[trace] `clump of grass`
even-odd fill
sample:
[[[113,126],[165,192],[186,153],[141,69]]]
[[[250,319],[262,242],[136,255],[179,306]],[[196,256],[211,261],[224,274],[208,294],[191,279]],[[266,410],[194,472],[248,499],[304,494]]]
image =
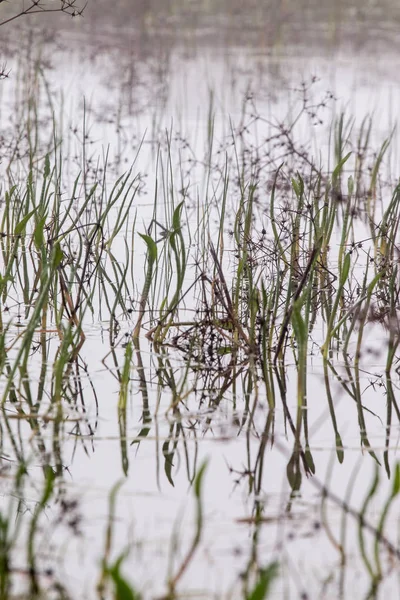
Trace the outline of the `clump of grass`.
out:
[[[360,366],[370,324],[377,321],[370,308],[392,299],[391,310],[383,313],[392,315],[388,332],[392,339],[389,362],[393,367],[393,348],[397,346],[395,299],[399,292],[394,274],[397,270],[397,191],[383,212],[381,194],[387,194],[388,188],[379,187],[379,175],[389,144],[385,142],[369,168],[370,121],[364,121],[357,141],[353,142],[353,124],[341,114],[334,129],[332,156],[336,162],[332,172],[317,165],[304,147],[298,148],[293,140],[296,123],[303,117],[315,119],[315,111],[324,107],[311,105],[307,88],[302,87],[303,105],[293,124],[277,126],[277,132],[264,143],[270,153],[261,154],[263,148],[246,145],[247,124],[234,142],[230,157],[226,149],[223,169],[208,161],[209,176],[221,194],[206,200],[205,216],[212,214],[212,206],[220,202],[220,221],[214,232],[210,222],[205,239],[203,224],[198,233],[204,247],[199,248],[195,274],[186,290],[178,275],[179,294],[174,296],[173,309],[164,313],[165,302],[161,304],[158,324],[147,334],[154,342],[167,344],[183,354],[211,407],[217,408],[226,390],[233,390],[239,380],[252,392],[259,387],[250,382],[263,381],[271,411],[276,405],[278,387],[288,423],[294,437],[294,453],[288,467],[288,475],[294,489],[300,488],[302,468],[308,475],[315,471],[307,424],[307,368],[311,345],[320,347],[327,400],[338,460],[344,461],[344,444],[337,423],[331,384],[332,374],[354,401],[359,423],[361,444],[378,460],[369,440],[360,385]],[[286,401],[286,365],[294,355],[298,373],[298,411],[293,419]],[[199,299],[192,320],[183,303],[188,291]],[[334,367],[334,357],[339,351],[343,356],[347,382]],[[283,157],[269,149],[275,140],[288,151]],[[175,255],[166,238],[162,252],[170,258]],[[358,242],[356,228],[360,228],[365,236]],[[388,413],[388,423],[397,405],[395,401]],[[228,223],[226,204],[228,196],[231,201]],[[269,189],[265,177],[272,172],[273,176]],[[355,343],[356,350],[350,359],[350,343]],[[218,248],[213,246],[214,235],[218,241]],[[261,191],[270,189],[269,198]],[[276,168],[278,158],[285,161]],[[154,304],[151,313],[157,318]]]

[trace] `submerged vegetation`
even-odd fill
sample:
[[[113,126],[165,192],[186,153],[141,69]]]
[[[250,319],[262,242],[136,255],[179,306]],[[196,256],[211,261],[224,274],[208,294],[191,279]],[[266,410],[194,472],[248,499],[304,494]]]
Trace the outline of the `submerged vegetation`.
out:
[[[2,480],[9,486],[0,505],[0,598],[175,598],[195,595],[253,600],[271,597],[311,597],[310,588],[337,598],[353,594],[349,574],[355,561],[365,597],[377,597],[381,589],[392,589],[400,555],[395,520],[400,483],[400,468],[395,456],[399,424],[400,190],[397,174],[389,170],[394,134],[377,143],[371,118],[358,124],[344,113],[331,121],[332,93],[315,100],[314,81],[301,84],[287,118],[272,119],[250,91],[244,95],[240,121],[218,122],[212,96],[204,119],[204,148],[174,128],[153,127],[151,139],[139,138],[124,173],[119,149],[104,149],[100,159],[92,150],[91,115],[85,104],[81,125],[64,126],[42,64],[34,65],[26,98],[14,109],[19,118],[2,143],[2,184],[0,200],[0,431]],[[171,511],[175,524],[166,534],[157,521],[156,540],[135,530],[151,518],[151,498],[139,507],[139,497],[148,484],[146,477],[154,477],[162,504],[168,500],[161,490],[192,489],[187,505],[195,510],[189,520],[176,500]],[[86,529],[92,515],[71,483],[75,476],[87,493],[96,487],[108,503],[96,532],[89,582],[70,563],[83,561],[80,544],[90,546],[95,534]],[[321,536],[329,549],[316,582],[300,577],[291,541]],[[227,499],[238,487],[246,504],[235,505],[235,517],[229,516],[229,551],[219,548],[211,514],[215,495]],[[211,591],[213,568],[229,571],[229,577]],[[128,516],[121,507],[124,491],[130,484]],[[323,449],[333,453],[328,467],[321,459],[321,428]],[[98,453],[101,457],[91,484],[88,474]],[[351,471],[340,471],[355,455],[361,455]],[[139,524],[131,531],[131,508]],[[366,481],[360,463],[370,465]],[[342,487],[331,482],[339,471]],[[226,466],[212,467],[224,455]]]

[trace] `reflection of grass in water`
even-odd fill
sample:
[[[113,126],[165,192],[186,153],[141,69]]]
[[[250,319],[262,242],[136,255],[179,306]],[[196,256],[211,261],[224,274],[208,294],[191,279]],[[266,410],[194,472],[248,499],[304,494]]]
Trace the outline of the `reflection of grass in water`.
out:
[[[155,36],[158,42],[163,35],[172,44],[182,42],[182,35],[197,31],[196,42],[200,43],[205,40],[210,44],[235,44],[240,40],[240,44],[269,48],[281,46],[295,47],[307,51],[310,44],[314,47],[318,45],[320,50],[350,43],[356,46],[364,46],[379,41],[387,44],[388,38],[387,31],[396,31],[391,27],[400,21],[400,11],[397,3],[392,0],[365,4],[362,0],[355,0],[351,2],[322,0],[317,3],[313,0],[255,0],[244,3],[237,0],[198,0],[191,2],[184,0],[158,0],[135,2],[134,6],[127,0],[119,0],[112,8],[108,0],[97,0],[95,10],[93,5],[88,7],[88,13],[91,19],[113,22],[125,26],[129,24],[143,35]]]

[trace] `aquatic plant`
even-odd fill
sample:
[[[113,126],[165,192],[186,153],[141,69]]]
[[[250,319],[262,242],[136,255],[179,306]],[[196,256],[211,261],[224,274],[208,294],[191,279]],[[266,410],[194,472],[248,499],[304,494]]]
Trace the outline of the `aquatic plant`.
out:
[[[306,83],[299,88],[299,105],[289,122],[270,122],[258,109],[253,95],[246,93],[240,123],[216,138],[212,93],[206,119],[206,146],[199,157],[182,136],[163,129],[150,144],[155,178],[148,185],[139,166],[145,139],[140,139],[127,171],[115,173],[110,150],[100,162],[89,153],[88,108],[83,113],[83,137],[74,160],[63,150],[71,140],[56,118],[51,101],[40,109],[52,116],[42,124],[31,96],[19,110],[23,139],[15,135],[7,153],[0,221],[0,302],[1,448],[16,465],[9,510],[0,510],[0,591],[7,599],[22,572],[24,585],[21,597],[69,597],[61,576],[43,567],[42,540],[47,507],[58,505],[73,534],[79,536],[75,502],[68,499],[68,468],[80,448],[86,458],[93,455],[106,414],[115,428],[110,440],[117,443],[117,467],[127,484],[137,477],[136,462],[154,442],[154,477],[159,488],[174,489],[185,480],[195,495],[195,521],[188,542],[173,534],[166,569],[161,576],[167,598],[177,598],[200,554],[207,529],[205,463],[199,459],[203,442],[242,442],[243,451],[226,470],[246,496],[248,513],[239,523],[249,526],[248,542],[232,580],[243,599],[265,598],[282,581],[287,566],[284,543],[262,544],[271,523],[280,531],[300,513],[301,495],[311,488],[318,492],[319,526],[339,555],[342,570],[351,551],[346,536],[351,521],[356,523],[359,555],[372,596],[385,581],[387,562],[400,558],[387,523],[398,494],[398,466],[393,464],[393,434],[400,418],[396,395],[398,384],[398,238],[400,194],[398,184],[383,179],[384,157],[392,150],[388,138],[374,154],[370,147],[372,122],[365,120],[359,131],[343,113],[330,125],[331,147],[316,160],[310,144],[298,141],[296,127],[305,122],[311,132],[331,95],[315,102]],[[349,438],[338,413],[339,400],[343,400],[357,425],[359,444],[376,473],[360,504],[349,502],[355,483],[349,480],[345,501],[336,494],[328,476],[324,483],[319,458],[321,449],[314,435],[322,420],[329,424],[328,445],[339,468],[351,456]],[[116,536],[118,485],[110,493],[97,587],[98,597],[138,598],[147,594],[135,572],[135,590],[125,573],[131,557],[131,544]],[[271,515],[269,495],[274,482],[267,468],[272,451],[281,458],[286,479],[279,511]],[[21,519],[14,508],[25,495],[21,482],[35,486],[35,506]],[[371,420],[380,417],[383,392],[385,403],[379,441],[371,436]],[[328,509],[333,505],[342,519],[340,535],[333,534]],[[33,79],[40,97],[47,82],[36,65]],[[147,213],[139,207],[147,184],[153,193]],[[19,542],[25,547],[24,567],[14,567]],[[388,494],[378,474],[382,462],[392,487]],[[32,461],[39,465],[39,477],[28,470]],[[371,500],[377,501],[377,513],[370,515]],[[324,386],[313,389],[319,373]],[[367,365],[371,354],[378,365]]]

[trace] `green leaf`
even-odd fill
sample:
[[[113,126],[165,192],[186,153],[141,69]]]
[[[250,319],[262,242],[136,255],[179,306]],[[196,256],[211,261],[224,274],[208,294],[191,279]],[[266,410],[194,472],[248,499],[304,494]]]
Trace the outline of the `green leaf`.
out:
[[[47,214],[45,214],[36,224],[33,237],[34,237],[34,242],[37,249],[38,250],[40,250],[44,245],[44,226],[47,218]]]
[[[343,287],[348,277],[351,263],[351,257],[350,253],[347,253],[343,262],[343,266],[341,275],[340,284]]]
[[[313,474],[315,474],[315,465],[313,459],[312,454],[308,446],[305,450],[305,459],[308,467]]]
[[[351,156],[352,152],[349,152],[337,165],[334,170],[332,176],[332,180],[335,181],[340,173],[342,169],[342,168],[349,158]]]
[[[273,562],[265,568],[260,570],[258,580],[254,588],[250,594],[246,596],[246,600],[264,600],[269,594],[272,582],[277,578],[279,566],[277,562]]]
[[[373,279],[370,283],[367,288],[367,296],[370,297],[371,297],[373,291],[376,285],[383,275],[385,271],[383,270],[379,272],[378,273]]]
[[[3,277],[0,273],[0,288],[3,284],[4,286],[6,283],[14,280],[14,276],[10,275],[11,274],[4,276]]]
[[[337,458],[338,456],[339,463],[342,463],[344,459],[344,454],[343,445],[341,437],[339,433],[336,433],[335,439]]]
[[[301,302],[297,301],[294,305],[291,320],[292,318],[292,324],[297,342],[300,347],[304,346],[307,342],[307,328],[304,320],[301,314]]]
[[[292,177],[291,184],[292,182],[292,187],[295,193],[297,198],[301,197],[300,196],[300,188],[298,182],[293,178]]]
[[[300,464],[298,452],[294,452],[291,457],[287,465],[287,475],[288,481],[293,491],[297,491],[301,488],[302,477],[300,468]]]
[[[304,193],[304,182],[300,174],[298,173],[297,172],[298,181],[293,178],[291,179],[292,187],[295,193],[297,198],[300,200]]]
[[[61,263],[64,257],[64,254],[59,243],[60,242],[56,242],[53,249],[53,268],[57,268]]]
[[[170,484],[174,487],[174,482],[172,476],[172,469],[173,465],[174,451],[169,451],[169,445],[168,441],[165,441],[162,447],[162,451],[164,458],[164,470],[167,478]]]
[[[149,253],[149,257],[152,262],[156,261],[157,257],[157,247],[155,241],[149,236],[148,235],[139,233],[140,237],[144,240],[147,246]]]
[[[206,460],[201,465],[194,482],[194,489],[196,497],[199,498],[201,493],[202,483],[203,477],[206,469],[208,465],[208,461]]]
[[[51,467],[47,465],[45,469],[46,480],[42,498],[40,503],[42,507],[47,503],[53,492],[55,479],[56,479],[56,475]]]
[[[181,226],[181,211],[184,204],[183,200],[176,208],[174,211],[172,221],[172,225],[174,232],[176,232],[180,230]]]
[[[397,496],[400,491],[400,463],[396,463],[395,470],[393,482],[392,497]]]
[[[122,562],[125,558],[124,554],[117,559],[117,560],[108,570],[109,573],[113,581],[115,588],[115,594],[114,596],[115,600],[140,600],[140,595],[136,593],[121,574],[120,571],[120,567]]]
[[[14,233],[16,235],[20,235],[25,232],[26,226],[28,222],[35,212],[36,208],[23,217],[23,219],[15,226]]]

